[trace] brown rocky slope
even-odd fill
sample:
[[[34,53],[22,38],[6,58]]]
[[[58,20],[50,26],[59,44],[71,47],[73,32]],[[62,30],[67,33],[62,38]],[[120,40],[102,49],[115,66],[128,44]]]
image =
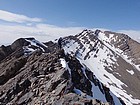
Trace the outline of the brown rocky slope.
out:
[[[22,38],[15,41],[12,45],[6,46],[1,46],[0,49],[0,104],[3,105],[115,105],[114,97],[111,95],[110,90],[103,85],[86,66],[82,65],[75,57],[68,54],[65,54],[63,49],[59,49],[57,43],[49,42],[43,44],[38,42],[33,38],[28,38],[26,39]],[[93,85],[98,88],[103,95],[105,96],[106,102],[103,102],[98,99],[93,98],[93,93],[92,89]],[[61,60],[65,61],[68,67],[63,67]],[[122,100],[118,100],[123,104],[124,104]],[[31,44],[33,41],[36,45]]]

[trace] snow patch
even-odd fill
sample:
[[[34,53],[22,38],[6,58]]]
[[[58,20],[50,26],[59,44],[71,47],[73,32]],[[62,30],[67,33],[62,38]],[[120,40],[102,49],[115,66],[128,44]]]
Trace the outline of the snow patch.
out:
[[[134,74],[134,71],[132,70],[125,70],[132,75]]]
[[[24,52],[25,55],[30,54],[35,51],[36,51],[36,50],[27,46],[23,46]]]
[[[30,46],[32,45],[38,47],[39,48],[44,52],[46,51],[44,50],[48,48],[49,47],[35,39],[24,39],[32,44]]]
[[[63,68],[65,68],[67,71],[68,69],[68,71],[70,75],[71,78],[71,70],[68,65],[66,61],[64,60],[66,59],[60,58],[60,62]]]
[[[67,66],[67,64],[65,60],[66,59],[60,58],[60,62],[63,68],[66,68]]]

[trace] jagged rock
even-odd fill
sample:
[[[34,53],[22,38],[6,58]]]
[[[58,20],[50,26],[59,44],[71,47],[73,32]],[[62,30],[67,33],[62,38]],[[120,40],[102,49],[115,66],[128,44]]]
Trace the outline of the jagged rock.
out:
[[[0,75],[0,85],[2,85],[7,82],[10,78],[13,78],[19,71],[20,73],[20,69],[26,64],[26,61],[27,59],[23,57],[20,58],[15,60],[9,61],[11,62],[7,65],[4,65],[4,67],[5,71]]]
[[[78,60],[77,56],[78,54],[67,54],[63,48],[59,48],[57,43],[51,42],[42,43],[37,41],[33,38],[22,38],[17,40],[11,45],[7,48],[5,45],[0,48],[0,53],[6,56],[2,58],[2,62],[0,62],[0,103],[6,105],[6,104],[33,105],[37,104],[42,105],[99,105],[114,105],[114,97],[119,100],[116,96],[112,96],[110,89],[108,88],[97,79],[93,72],[91,72],[89,68]],[[83,48],[82,42],[78,42],[81,44],[80,48]],[[69,36],[73,39],[78,40],[73,36]],[[98,95],[104,96],[99,98]],[[87,59],[90,54],[88,54],[86,58]],[[4,53],[9,51],[9,54]],[[86,41],[87,39],[85,36],[84,38]],[[64,62],[61,61],[62,58]],[[93,50],[91,46],[91,50]],[[93,46],[96,47],[97,45]],[[89,44],[89,42],[86,43]],[[102,101],[105,100],[105,102]]]

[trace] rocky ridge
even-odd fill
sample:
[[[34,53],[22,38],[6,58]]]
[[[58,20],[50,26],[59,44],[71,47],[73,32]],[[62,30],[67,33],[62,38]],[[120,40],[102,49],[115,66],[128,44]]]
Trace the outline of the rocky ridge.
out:
[[[104,32],[100,30],[93,31],[89,30],[82,30],[84,31],[74,36],[68,36],[63,38],[62,44],[62,48],[55,42],[50,41],[45,43],[42,43],[33,38],[22,38],[18,39],[10,45],[6,46],[2,45],[0,48],[0,104],[5,105],[9,104],[16,105],[36,105],[40,104],[45,105],[140,105],[140,95],[139,97],[140,89],[140,69],[139,67],[140,63],[139,59],[140,55],[140,44],[129,37],[128,35],[106,31]]]
[[[132,39],[127,35],[124,34],[107,31],[95,30],[97,31],[86,30],[82,30],[84,31],[74,36],[69,36],[64,38],[63,47],[66,52],[70,54],[75,56],[78,60],[87,66],[96,76],[99,80],[100,81],[106,85],[115,95],[123,100],[127,105],[140,104],[140,94],[139,96],[140,90],[140,77],[139,79],[140,73],[140,64],[139,60],[140,54],[140,44]]]
[[[3,105],[99,105],[115,105],[115,101],[124,102],[121,100],[117,99],[117,97],[113,96],[109,89],[99,81],[93,73],[84,65],[80,63],[78,59],[70,55],[65,53],[63,49],[59,49],[57,43],[51,42],[51,41],[43,44],[33,38],[22,38],[17,40],[9,46],[0,46],[0,52],[1,56],[0,57],[0,104]],[[96,95],[100,94],[103,96],[105,101],[103,102],[99,99],[94,98],[95,93]],[[98,90],[98,94],[92,89],[94,87]]]

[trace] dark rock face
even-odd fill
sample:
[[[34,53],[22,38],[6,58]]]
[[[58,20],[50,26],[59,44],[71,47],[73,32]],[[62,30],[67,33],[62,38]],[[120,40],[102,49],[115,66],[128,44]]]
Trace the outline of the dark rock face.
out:
[[[73,87],[77,88],[81,90],[84,90],[82,91],[88,95],[92,96],[91,88],[92,88],[91,84],[88,79],[87,79],[83,73],[82,68],[81,70],[82,66],[79,61],[75,58],[70,56],[68,56],[67,58],[66,56],[66,61],[70,61],[69,62],[68,64],[71,70],[71,82],[73,83]]]
[[[12,53],[12,50],[10,46],[6,46],[2,45],[0,48],[0,61],[1,61],[7,56]]]
[[[36,104],[43,105],[114,105],[114,102],[109,92],[109,89],[107,88],[97,80],[93,73],[90,71],[79,62],[75,57],[68,54],[65,54],[63,49],[59,49],[57,44],[50,41],[44,44],[48,46],[47,51],[49,51],[44,53],[42,50],[36,50],[33,52],[29,54],[24,54],[24,50],[23,47],[26,46],[30,45],[30,43],[24,39],[22,38],[16,41],[10,46],[7,47],[3,46],[0,49],[0,53],[6,54],[4,58],[0,58],[3,60],[0,64],[0,104],[5,105],[11,104],[14,105],[38,105]],[[93,95],[91,81],[95,86],[99,87],[101,92],[106,95],[105,96],[107,101],[108,102],[104,103],[99,100],[91,98],[86,98],[86,96],[88,96],[92,97]],[[62,67],[62,65],[60,59],[64,59],[67,64],[68,68]],[[78,95],[74,89],[79,89],[83,94],[84,92],[85,96],[81,95]],[[83,69],[84,67],[85,72],[84,74]],[[6,52],[9,51],[8,55]]]
[[[13,78],[16,74],[20,72],[19,70],[24,66],[26,62],[26,58],[18,58],[20,59],[13,60],[10,64],[6,65],[2,65],[4,66],[5,70],[0,76],[0,85],[2,85],[8,81],[9,79]],[[4,67],[0,68],[3,69],[3,68]]]
[[[11,48],[11,49],[16,50],[17,48],[21,48],[21,47],[29,45],[30,43],[25,40],[24,38],[21,38],[12,43]]]

